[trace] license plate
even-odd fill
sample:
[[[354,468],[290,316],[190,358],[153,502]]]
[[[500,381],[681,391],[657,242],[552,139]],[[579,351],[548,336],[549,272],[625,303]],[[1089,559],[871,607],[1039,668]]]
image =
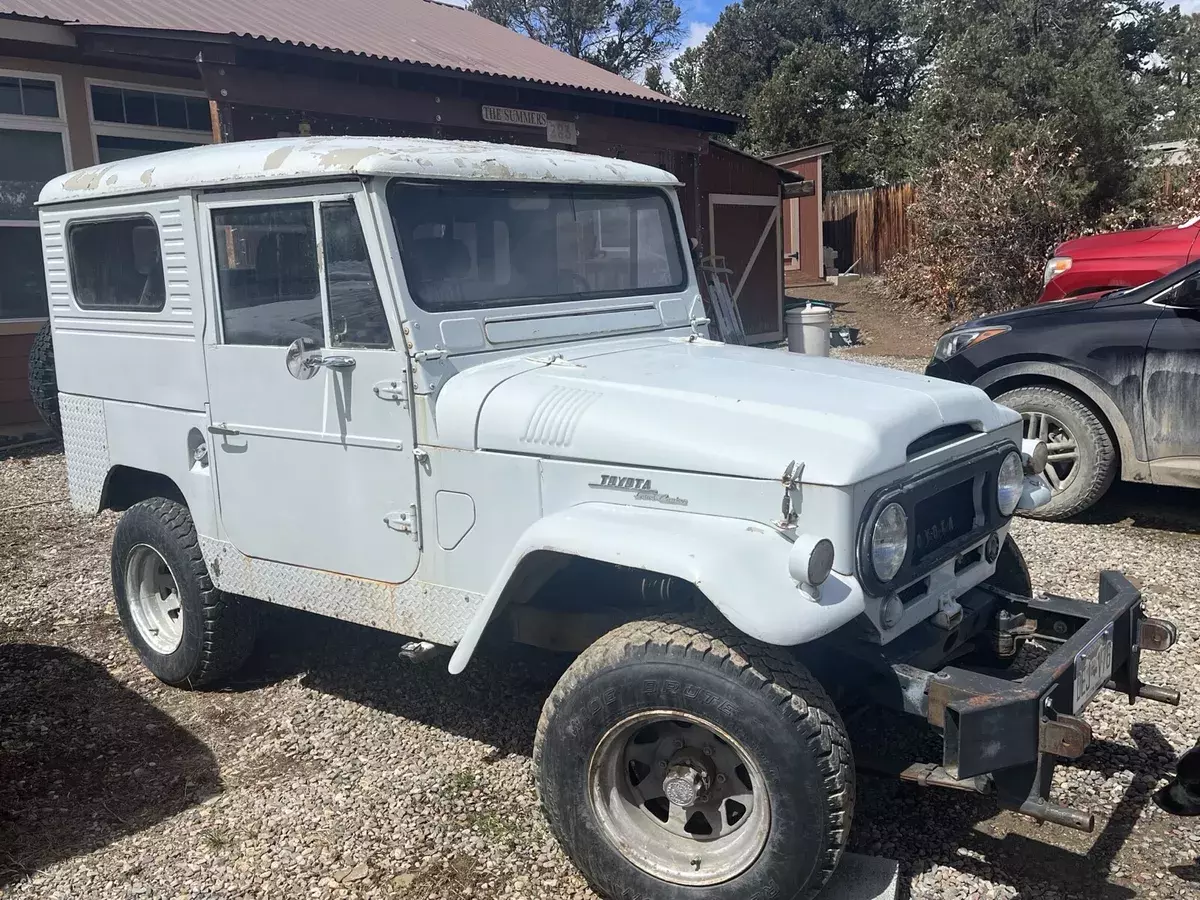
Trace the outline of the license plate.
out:
[[[1078,715],[1111,677],[1113,665],[1113,641],[1114,627],[1111,623],[1075,656],[1074,713]]]

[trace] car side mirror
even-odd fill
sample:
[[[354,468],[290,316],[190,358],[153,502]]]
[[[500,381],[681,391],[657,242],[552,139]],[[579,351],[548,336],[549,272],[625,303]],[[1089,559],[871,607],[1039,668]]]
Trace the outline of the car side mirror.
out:
[[[288,346],[285,361],[289,374],[299,380],[307,380],[313,377],[321,367],[346,371],[353,369],[357,363],[353,356],[322,356],[322,349],[312,338],[298,338]]]
[[[298,338],[288,346],[285,359],[288,372],[293,377],[299,380],[307,380],[312,378],[320,368],[321,349],[312,338]]]

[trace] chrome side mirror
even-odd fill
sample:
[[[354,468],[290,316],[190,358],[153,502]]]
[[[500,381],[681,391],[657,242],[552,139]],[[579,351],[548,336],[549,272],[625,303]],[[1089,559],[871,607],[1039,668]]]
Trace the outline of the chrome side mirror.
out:
[[[318,372],[321,358],[320,349],[312,338],[298,338],[289,345],[286,352],[286,366],[290,375],[299,380],[309,380]]]
[[[289,345],[286,355],[286,364],[290,375],[299,380],[307,380],[313,377],[321,366],[333,369],[349,370],[355,368],[356,360],[349,356],[322,356],[320,348],[312,338],[298,338]]]

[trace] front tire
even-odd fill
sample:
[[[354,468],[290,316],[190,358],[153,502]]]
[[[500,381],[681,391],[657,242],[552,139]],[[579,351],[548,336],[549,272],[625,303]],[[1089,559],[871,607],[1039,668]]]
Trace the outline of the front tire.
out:
[[[1094,411],[1075,395],[1062,389],[1046,386],[1027,386],[1003,393],[994,401],[1021,413],[1024,420],[1024,437],[1044,440],[1050,448],[1050,458],[1045,474],[1052,488],[1052,498],[1045,506],[1023,513],[1030,517],[1057,521],[1068,519],[1090,508],[1108,491],[1118,471],[1117,455],[1110,432]]]
[[[181,503],[162,498],[152,498],[129,507],[119,522],[114,539],[111,561],[113,586],[118,613],[126,634],[146,667],[162,681],[175,686],[194,688],[211,684],[232,674],[246,661],[253,647],[256,628],[255,609],[251,600],[215,589],[207,570],[190,513]]]
[[[707,622],[698,628],[681,619],[633,622],[608,633],[577,658],[546,701],[538,728],[533,754],[540,801],[552,831],[595,890],[605,897],[651,897],[666,900],[742,900],[753,897],[806,899],[815,895],[832,875],[846,843],[853,811],[855,787],[852,754],[844,727],[826,692],[787,651],[750,640],[723,623]]]

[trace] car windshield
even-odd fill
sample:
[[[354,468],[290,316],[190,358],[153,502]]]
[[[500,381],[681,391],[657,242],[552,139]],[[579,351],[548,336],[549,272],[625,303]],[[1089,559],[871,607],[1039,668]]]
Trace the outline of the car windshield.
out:
[[[388,188],[388,202],[409,290],[417,304],[428,311],[459,310],[585,299],[654,295],[683,288],[687,279],[672,207],[663,191],[652,188],[394,181]]]

